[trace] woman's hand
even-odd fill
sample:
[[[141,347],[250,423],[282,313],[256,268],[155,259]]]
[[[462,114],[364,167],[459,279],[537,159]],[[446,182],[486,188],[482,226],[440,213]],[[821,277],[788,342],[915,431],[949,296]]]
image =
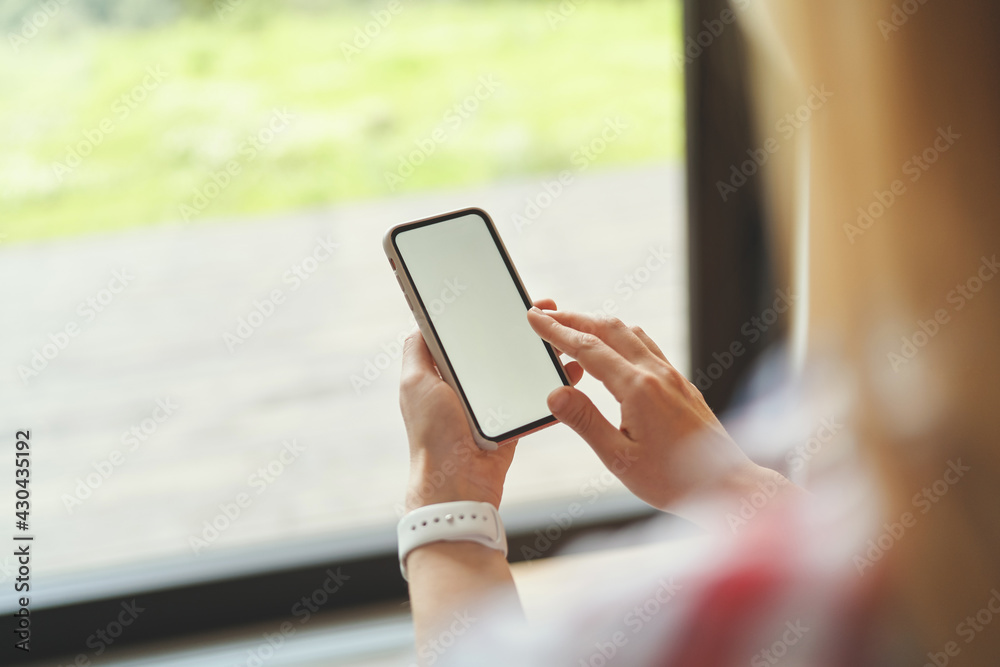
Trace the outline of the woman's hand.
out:
[[[404,342],[400,403],[409,441],[411,466],[406,501],[407,511],[429,504],[461,500],[488,502],[499,508],[505,478],[513,457],[516,442],[492,451],[481,451],[474,441],[459,396],[439,375],[431,355],[420,333],[415,331]],[[452,622],[456,612],[468,609],[488,597],[517,604],[517,595],[507,562],[502,553],[476,542],[431,542],[414,550],[407,558],[411,607],[418,646],[426,646]],[[571,382],[578,382],[584,372],[578,363],[565,366]],[[537,306],[554,309],[556,304],[550,300],[536,301]]]
[[[697,389],[670,364],[661,350],[639,327],[628,327],[619,320],[569,312],[543,311],[533,307],[528,314],[529,322],[538,335],[581,364],[583,369],[602,382],[621,404],[621,427],[610,424],[583,392],[571,386],[552,391],[547,402],[554,416],[578,433],[594,450],[609,469],[640,499],[662,510],[695,492],[729,491],[742,494],[756,490],[756,484],[766,479],[774,482],[778,474],[752,463],[726,432]]]
[[[410,446],[410,478],[406,499],[406,511],[429,504],[461,500],[489,502],[498,507],[501,499],[504,480],[512,460],[516,442],[492,451],[483,451],[476,445],[459,398],[451,387],[439,376],[432,357],[420,333],[416,331],[405,340],[403,352],[400,403]],[[578,382],[583,373],[578,363],[570,363],[565,367],[572,383]],[[556,309],[552,300],[539,300],[534,305],[549,309]]]

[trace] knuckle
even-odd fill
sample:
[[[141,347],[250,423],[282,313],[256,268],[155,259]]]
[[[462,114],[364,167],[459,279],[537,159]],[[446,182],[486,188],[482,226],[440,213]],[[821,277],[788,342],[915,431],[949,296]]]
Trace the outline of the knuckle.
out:
[[[617,317],[604,313],[599,316],[598,323],[603,329],[620,331],[627,328],[625,324]]]
[[[666,370],[669,378],[679,386],[682,386],[696,388],[693,382],[692,382],[680,371],[675,367],[667,363]]]
[[[628,327],[631,332],[636,335],[641,337],[645,335],[644,331],[641,326],[635,325],[631,325],[633,326]]]
[[[641,394],[648,394],[660,391],[663,385],[663,381],[653,373],[643,371],[636,374],[633,381],[634,390]]]
[[[589,349],[595,349],[601,342],[600,338],[593,334],[585,332],[579,332],[577,335],[576,345],[579,350]]]
[[[678,391],[685,391],[690,384],[684,376],[671,365],[666,364],[661,367],[659,374],[662,383],[671,388]]]

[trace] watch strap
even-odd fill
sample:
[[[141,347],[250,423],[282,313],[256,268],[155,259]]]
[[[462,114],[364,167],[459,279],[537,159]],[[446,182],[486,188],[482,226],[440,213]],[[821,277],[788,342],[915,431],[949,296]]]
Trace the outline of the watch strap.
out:
[[[498,511],[491,503],[470,501],[457,501],[428,505],[411,511],[402,518],[397,527],[399,561],[403,578],[407,581],[406,559],[411,551],[426,544],[441,541],[472,541],[502,552],[506,556],[508,552],[506,537]]]

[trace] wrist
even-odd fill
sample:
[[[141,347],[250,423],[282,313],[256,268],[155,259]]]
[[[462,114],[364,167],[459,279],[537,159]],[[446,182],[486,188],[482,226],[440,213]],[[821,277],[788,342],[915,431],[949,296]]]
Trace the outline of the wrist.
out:
[[[494,489],[493,485],[480,483],[470,478],[470,471],[464,468],[459,462],[449,459],[439,463],[432,463],[426,459],[414,460],[410,472],[405,501],[405,507],[408,512],[427,505],[458,501],[488,502],[498,509],[502,494],[502,488]]]
[[[735,497],[749,497],[756,493],[765,492],[767,496],[781,498],[801,492],[801,490],[786,478],[776,471],[747,460],[744,464],[733,469],[724,482],[724,489]]]
[[[407,490],[404,505],[406,512],[430,505],[451,502],[462,501],[487,502],[499,509],[500,498],[499,494],[492,494],[483,492],[469,485],[437,484],[437,480],[433,478],[411,478]]]
[[[702,488],[699,493],[682,502],[665,509],[689,520],[713,532],[724,534],[734,534],[743,527],[756,512],[764,508],[774,509],[789,501],[794,501],[806,494],[803,490],[777,472],[746,459],[715,478],[714,484]],[[752,515],[745,514],[748,505],[753,511]]]
[[[407,566],[411,578],[429,570],[441,569],[453,576],[455,566],[478,570],[484,568],[505,570],[508,566],[506,556],[501,552],[481,544],[469,541],[438,541],[422,545],[412,550],[407,557]]]

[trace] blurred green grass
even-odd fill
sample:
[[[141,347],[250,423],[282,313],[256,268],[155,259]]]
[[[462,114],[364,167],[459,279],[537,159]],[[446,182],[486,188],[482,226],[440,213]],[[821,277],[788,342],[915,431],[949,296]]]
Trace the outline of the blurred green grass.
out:
[[[344,48],[384,5],[357,5],[318,13],[266,8],[248,0],[222,19],[211,12],[144,29],[89,26],[68,28],[56,20],[15,52],[4,44],[0,62],[0,231],[7,241],[68,235],[180,220],[215,172],[235,158],[241,172],[193,218],[198,221],[279,211],[436,188],[453,188],[574,168],[572,153],[599,136],[607,118],[621,118],[628,129],[592,162],[597,166],[680,159],[683,143],[682,73],[672,59],[680,49],[680,7],[678,2],[586,0],[562,18],[557,4],[516,1],[401,3],[402,10],[359,52],[345,58]],[[385,176],[440,126],[445,137],[403,183],[391,189]],[[240,144],[266,127],[277,108],[294,115],[289,125],[251,159]],[[475,92],[482,75],[500,84],[459,124],[445,122],[450,108]],[[144,98],[124,105],[121,98],[142,83],[149,67],[167,74]],[[56,172],[80,142],[95,146],[70,172]]]

